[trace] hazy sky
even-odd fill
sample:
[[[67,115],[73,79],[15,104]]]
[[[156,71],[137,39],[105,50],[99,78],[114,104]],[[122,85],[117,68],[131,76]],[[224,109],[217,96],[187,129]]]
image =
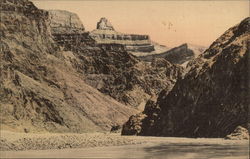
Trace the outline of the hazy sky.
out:
[[[107,17],[117,31],[125,33],[146,34],[150,35],[152,40],[165,45],[172,47],[185,43],[197,44],[198,45],[209,46],[212,42],[229,28],[238,23],[249,15],[249,1],[245,0],[229,1],[230,0],[220,1],[192,1],[188,0],[174,1],[145,1],[141,0],[133,1],[105,1],[97,0],[93,1],[79,0],[32,0],[37,7],[43,9],[56,9],[67,10],[78,14],[84,25],[86,30],[90,31],[96,28],[96,23],[102,17]]]

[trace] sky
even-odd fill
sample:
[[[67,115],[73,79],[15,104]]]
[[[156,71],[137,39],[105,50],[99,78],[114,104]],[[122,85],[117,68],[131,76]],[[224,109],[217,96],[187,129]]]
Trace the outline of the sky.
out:
[[[240,21],[249,16],[249,0],[238,0],[234,1],[230,0],[219,0],[215,1],[209,0],[205,1],[189,0],[174,1],[166,0],[138,0],[134,1],[130,0],[103,1],[99,0],[31,0],[38,8],[45,9],[56,9],[65,10],[77,13],[87,31],[91,31],[96,28],[97,23],[101,17],[106,17],[112,24],[116,31],[124,33],[139,34],[146,34],[150,36],[151,40],[170,47],[174,47],[186,43],[194,44],[204,46],[208,46],[228,29],[233,26],[239,23]]]

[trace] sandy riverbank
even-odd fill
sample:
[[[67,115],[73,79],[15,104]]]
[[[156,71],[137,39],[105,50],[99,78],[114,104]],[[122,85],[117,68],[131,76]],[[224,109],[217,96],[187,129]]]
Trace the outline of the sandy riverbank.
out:
[[[27,133],[18,133],[6,131],[1,131],[0,148],[1,151],[9,151],[38,150],[53,149],[76,148],[98,147],[107,146],[113,146],[128,145],[145,143],[146,142],[139,139],[138,140],[131,136],[124,137],[119,134],[115,133],[85,133],[79,134],[67,133],[63,134],[55,133],[45,133],[41,134]]]
[[[152,143],[158,143],[164,141],[168,143],[180,143],[193,142],[214,144],[218,143],[223,144],[227,144],[244,143],[248,140],[226,140],[218,138],[219,139],[214,139],[200,138],[196,139],[184,138],[162,137],[157,137],[135,136],[122,136],[118,133],[85,133],[80,134],[72,133],[21,133],[6,131],[0,131],[0,151],[13,151],[36,150],[58,149],[73,148],[87,148],[98,147],[115,146],[130,145]]]

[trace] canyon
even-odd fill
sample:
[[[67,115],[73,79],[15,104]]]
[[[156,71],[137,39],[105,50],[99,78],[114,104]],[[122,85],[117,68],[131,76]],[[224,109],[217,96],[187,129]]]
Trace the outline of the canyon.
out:
[[[236,25],[230,28],[207,48],[202,46],[185,43],[172,49],[152,41],[148,35],[127,34],[118,32],[107,18],[102,18],[97,23],[96,29],[88,32],[78,15],[69,11],[59,10],[41,10],[28,0],[0,0],[1,17],[0,28],[0,125],[0,149],[7,155],[27,155],[32,154],[29,150],[43,150],[49,154],[56,155],[59,151],[45,150],[49,149],[91,148],[77,151],[74,155],[71,150],[63,151],[64,156],[68,151],[75,156],[82,155],[93,147],[104,146],[101,152],[125,149],[124,153],[131,158],[132,153],[137,153],[137,146],[142,156],[148,153],[161,157],[184,157],[190,158],[190,153],[198,158],[213,157],[221,157],[221,153],[233,155],[244,158],[247,152],[249,136],[250,119],[249,108],[249,59],[250,17],[246,18]],[[33,156],[44,154],[41,152],[33,151]],[[106,148],[106,146],[123,146],[120,148]],[[87,153],[95,153],[96,148]],[[200,139],[202,138],[220,138],[218,139]],[[246,140],[244,142],[234,140]],[[11,152],[23,150],[23,152]],[[120,157],[122,155],[112,154]],[[176,151],[181,153],[176,155]],[[135,155],[140,157],[140,153]]]
[[[124,104],[134,106],[132,107],[143,109],[145,102],[150,98],[157,95],[163,87],[171,90],[177,78],[182,75],[183,71],[182,67],[172,64],[164,59],[154,59],[151,63],[147,63],[138,59],[127,51],[126,46],[122,44],[110,43],[100,43],[93,38],[91,34],[87,32],[81,34],[77,33],[65,32],[61,34],[52,34],[56,42],[66,51],[72,51],[78,60],[71,61],[78,71],[84,74],[84,79],[86,83],[97,89],[101,92],[112,97],[120,102]],[[112,30],[114,27],[106,27],[108,21],[105,21],[105,28],[110,28],[106,31]],[[66,25],[64,23],[68,23],[67,20],[60,25],[62,26]],[[54,19],[50,19],[52,24]]]
[[[143,109],[145,101],[159,93],[163,87],[170,90],[173,86],[177,78],[182,75],[182,68],[178,66],[174,65],[163,59],[156,60],[150,64],[141,61],[134,56],[128,53],[124,45],[120,44],[101,44],[91,37],[89,32],[86,32],[82,23],[76,14],[65,11],[41,10],[34,6],[32,2],[25,0],[18,1],[6,0],[1,0],[1,67],[0,86],[1,128],[4,130],[27,132],[85,132],[108,131],[114,126],[121,125],[133,114],[138,113],[140,109]]]
[[[179,78],[173,88],[170,92],[163,90],[160,94],[157,99],[148,101],[143,112],[136,115],[131,116],[127,123],[123,127],[122,134],[127,135],[165,136],[186,137],[224,137],[234,131],[242,130],[244,135],[246,129],[241,129],[233,130],[240,126],[249,129],[249,91],[248,71],[249,53],[249,42],[250,18],[246,18],[237,25],[229,29],[221,36],[202,54],[187,64],[189,71],[183,78]]]

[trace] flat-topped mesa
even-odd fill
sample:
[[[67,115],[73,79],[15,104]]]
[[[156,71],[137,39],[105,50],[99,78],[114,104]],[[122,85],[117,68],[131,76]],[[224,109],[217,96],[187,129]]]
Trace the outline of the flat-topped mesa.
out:
[[[185,43],[181,45],[168,50],[158,54],[145,54],[137,56],[140,59],[144,61],[150,62],[154,60],[152,59],[159,58],[164,58],[170,62],[174,64],[179,64],[185,67],[189,61],[195,58],[199,55],[205,51],[206,47],[195,45]]]
[[[50,21],[51,33],[54,34],[79,34],[84,33],[85,28],[84,27],[77,14],[70,12],[62,10],[49,10]]]
[[[97,29],[104,30],[114,30],[114,29],[111,23],[104,17],[102,18],[101,18],[99,22],[97,24]]]
[[[138,52],[149,52],[154,51],[154,46],[151,41],[149,36],[148,35],[128,34],[121,33],[114,30],[114,28],[107,18],[101,18],[99,22],[97,24],[97,29],[94,30],[90,33],[91,37],[95,39],[97,43],[102,44],[120,44],[124,45],[127,51]]]

